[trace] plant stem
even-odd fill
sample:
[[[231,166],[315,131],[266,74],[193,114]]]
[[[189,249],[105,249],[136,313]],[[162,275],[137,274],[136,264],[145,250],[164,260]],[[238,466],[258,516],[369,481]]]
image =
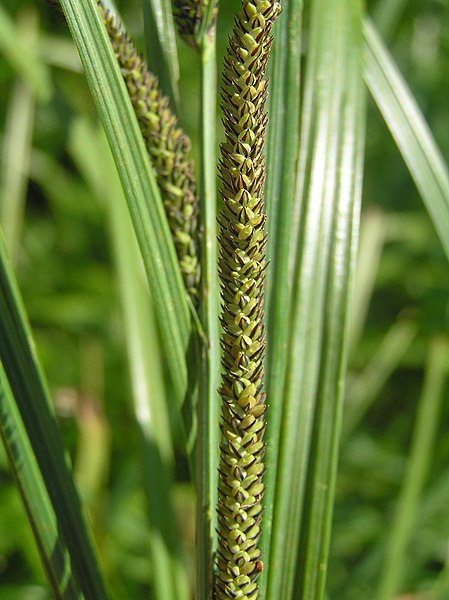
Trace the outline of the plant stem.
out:
[[[219,408],[218,395],[220,359],[218,326],[219,320],[219,292],[217,270],[216,181],[216,54],[215,29],[204,35],[200,48],[200,76],[201,94],[200,117],[200,131],[201,177],[200,204],[204,227],[201,252],[202,258],[202,276],[200,318],[207,341],[201,349],[200,395],[198,413],[197,463],[197,530],[196,595],[198,600],[211,597],[212,583],[213,556],[216,544],[215,540],[216,518],[215,509],[217,496],[218,432]]]

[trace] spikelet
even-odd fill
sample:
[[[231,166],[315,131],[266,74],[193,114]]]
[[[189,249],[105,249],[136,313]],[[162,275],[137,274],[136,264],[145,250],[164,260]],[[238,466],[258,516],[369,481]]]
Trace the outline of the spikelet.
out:
[[[144,140],[154,168],[164,204],[186,288],[194,304],[198,304],[200,273],[199,250],[198,203],[193,165],[190,158],[191,142],[187,135],[178,127],[176,118],[169,109],[169,99],[160,92],[157,78],[149,71],[145,62],[137,52],[132,42],[128,37],[117,17],[107,10],[99,3],[100,12],[113,47],[137,117]]]
[[[256,600],[259,595],[257,578],[263,567],[259,545],[264,485],[262,479],[264,468],[265,395],[263,385],[265,342],[263,306],[263,289],[266,270],[263,191],[265,172],[263,149],[267,118],[264,109],[267,93],[267,81],[264,77],[271,41],[270,32],[275,18],[280,11],[280,4],[274,0],[243,0],[243,13],[236,18],[225,61],[222,103],[226,140],[221,149],[222,155],[220,169],[224,207],[220,217],[220,272],[223,307],[222,319],[223,332],[222,345],[223,349],[222,410],[219,481],[218,518],[218,570],[214,596],[219,600],[233,598]]]
[[[218,4],[217,0],[173,0],[173,13],[175,21],[179,34],[187,43],[193,47],[197,45],[195,37],[198,29],[208,7],[210,2],[215,2],[214,14],[209,25],[209,29],[215,28],[218,9]]]

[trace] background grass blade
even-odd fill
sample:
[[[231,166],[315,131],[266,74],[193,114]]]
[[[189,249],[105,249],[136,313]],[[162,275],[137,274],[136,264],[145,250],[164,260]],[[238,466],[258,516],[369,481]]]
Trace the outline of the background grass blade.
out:
[[[1,4],[0,6],[0,49],[17,72],[29,86],[39,100],[46,101],[50,99],[52,87],[48,68],[40,60],[30,44],[26,42],[17,30],[16,26],[9,15]]]
[[[301,203],[294,296],[291,319],[291,333],[283,415],[273,529],[268,568],[268,599],[292,597],[299,542],[300,556],[299,582],[295,588],[295,598],[322,598],[330,526],[346,356],[348,301],[358,229],[364,132],[363,125],[363,99],[360,62],[361,35],[360,8],[359,3],[321,0],[312,5],[309,52],[305,68],[306,75],[304,93],[298,187],[296,201]],[[304,521],[304,530],[299,529],[306,502],[309,520]],[[309,486],[305,487],[307,468]]]
[[[21,231],[25,204],[34,119],[36,98],[34,89],[29,87],[24,81],[18,79],[11,91],[7,114],[1,159],[0,188],[0,221],[2,225],[9,254],[12,260],[16,261]],[[38,23],[36,11],[30,11],[22,15],[20,31],[21,37],[31,47],[36,44],[38,35]]]
[[[449,258],[449,175],[447,167],[417,104],[410,91],[371,22],[367,18],[364,24],[365,46],[365,78],[371,93],[395,140],[419,191],[446,253]]]
[[[85,597],[79,590],[70,563],[70,555],[58,530],[58,522],[56,517],[41,474],[40,469],[15,402],[4,371],[0,363],[0,433],[28,516],[39,551],[55,599],[75,600]]]
[[[413,321],[405,319],[398,319],[388,330],[364,368],[359,374],[353,376],[348,387],[347,401],[345,406],[344,429],[344,435],[348,436],[356,427],[369,409],[389,378],[398,368],[417,333],[417,327]]]
[[[2,156],[2,165],[0,199],[0,221],[2,225],[6,242],[11,258],[15,261],[18,249],[25,205],[27,182],[35,107],[35,99],[26,86],[22,81],[17,81],[12,91],[6,125],[6,133],[3,141]]]
[[[175,32],[171,0],[142,0],[142,7],[144,19],[146,48],[149,68],[158,76],[163,93],[170,97],[175,107],[179,105],[179,79],[180,75]]]
[[[146,270],[159,326],[163,334],[164,355],[169,369],[176,403],[179,407],[183,406],[188,386],[188,377],[185,358],[189,343],[190,329],[189,310],[173,243],[171,239],[165,214],[153,171],[150,165],[134,113],[112,49],[100,19],[94,0],[61,0],[73,36],[78,48],[92,94],[103,125],[118,169]]]
[[[6,253],[3,240],[0,235],[0,358],[38,464],[57,518],[57,527],[69,551],[74,576],[81,591],[89,598],[101,600],[106,598],[104,586],[99,574],[90,539],[84,524],[77,494],[70,474],[64,459],[64,452],[41,370],[34,351],[34,346],[24,314],[19,294]]]
[[[378,272],[379,265],[386,240],[387,219],[384,213],[376,209],[369,209],[364,211],[361,221],[358,252],[355,277],[355,287],[351,307],[350,338],[350,356],[355,351],[363,331]]]
[[[72,130],[71,149],[74,160],[86,180],[104,204],[110,219],[112,244],[116,265],[125,329],[129,367],[131,376],[133,409],[139,434],[142,463],[143,485],[147,500],[148,516],[151,533],[151,562],[155,600],[164,600],[168,597],[178,600],[188,599],[187,579],[176,534],[176,523],[171,500],[172,495],[174,452],[166,407],[167,397],[160,354],[159,337],[141,267],[141,260],[116,170],[105,139],[97,129],[93,128],[85,121],[78,121]],[[85,159],[84,148],[90,146],[101,160],[97,161],[95,170],[90,169]]]
[[[380,575],[378,588],[375,596],[376,600],[391,600],[400,590],[400,586],[407,564],[407,547],[412,536],[421,496],[431,465],[434,447],[442,404],[445,397],[444,392],[447,375],[447,368],[449,356],[449,343],[445,337],[434,338],[429,349],[424,384],[417,412],[409,457],[404,480],[398,501],[384,561],[384,567]]]

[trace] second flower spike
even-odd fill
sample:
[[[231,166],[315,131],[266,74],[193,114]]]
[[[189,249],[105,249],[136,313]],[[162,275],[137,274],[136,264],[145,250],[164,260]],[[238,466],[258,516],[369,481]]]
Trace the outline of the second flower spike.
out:
[[[193,163],[190,157],[191,143],[188,137],[177,124],[177,119],[170,109],[168,98],[160,91],[157,78],[148,70],[148,66],[139,54],[116,16],[104,8],[100,1],[99,9],[122,73],[157,179],[175,246],[186,289],[194,305],[198,305],[199,295],[200,269],[199,248],[198,201]]]

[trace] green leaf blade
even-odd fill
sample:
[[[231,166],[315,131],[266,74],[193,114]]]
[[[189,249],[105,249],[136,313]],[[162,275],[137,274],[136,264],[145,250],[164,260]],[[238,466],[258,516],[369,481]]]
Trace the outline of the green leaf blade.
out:
[[[279,457],[273,528],[268,567],[268,599],[292,597],[299,545],[300,566],[294,596],[302,599],[321,598],[323,594],[330,529],[344,376],[346,361],[348,300],[358,228],[363,150],[363,100],[360,58],[360,5],[352,2],[329,2],[323,0],[312,7],[309,53],[306,62],[297,194],[299,227],[290,341]]]
[[[158,76],[162,90],[170,97],[176,107],[180,100],[179,91],[179,81],[180,75],[175,30],[171,0],[142,0],[142,7],[144,18],[146,48],[148,60],[151,70]],[[155,59],[162,56],[162,61]]]
[[[31,445],[8,382],[4,369],[0,363],[0,433],[32,528],[43,564],[53,593],[56,598],[63,598],[67,600],[80,600],[85,597],[79,590],[70,563],[70,556],[62,537],[59,533],[57,519],[45,486],[36,457]]]
[[[372,23],[366,18],[364,24],[365,48],[365,77],[368,87],[386,122],[421,195],[447,256],[449,256],[449,172],[435,141],[415,100]]]
[[[159,325],[163,333],[164,350],[178,406],[182,408],[187,390],[187,372],[185,355],[188,347],[190,332],[190,321],[189,310],[178,263],[153,171],[148,159],[138,125],[110,44],[93,0],[62,0],[62,4],[82,61],[90,88],[113,154],[121,180],[136,233],[152,293]]]
[[[7,256],[2,237],[0,235],[0,358],[31,446],[35,456],[58,522],[58,527],[70,554],[73,571],[80,589],[88,597],[97,600],[104,600],[106,595],[89,535],[82,516],[79,500],[72,478],[65,461],[64,451],[50,401],[44,378],[36,354],[18,289]],[[21,436],[18,429],[16,436]]]

